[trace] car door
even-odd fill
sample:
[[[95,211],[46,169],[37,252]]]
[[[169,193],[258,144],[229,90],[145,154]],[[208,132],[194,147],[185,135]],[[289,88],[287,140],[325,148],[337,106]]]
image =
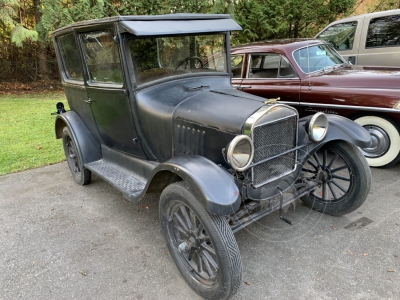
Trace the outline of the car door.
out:
[[[360,64],[358,60],[359,49],[364,17],[355,17],[354,19],[345,21],[335,22],[330,26],[326,28],[315,37],[316,38],[324,40],[332,44],[337,51],[348,61],[353,64]]]
[[[247,55],[248,62],[247,67],[243,73],[244,77],[240,85],[238,88],[246,92],[266,98],[280,98],[280,101],[295,106],[299,106],[300,84],[300,80],[291,65],[283,56],[277,53],[253,53]]]
[[[87,85],[86,87],[88,98],[86,102],[90,106],[101,138],[104,144],[110,148],[141,157],[145,156],[142,148],[137,139],[137,134],[132,114],[127,90],[124,83],[123,69],[120,60],[120,55],[118,45],[113,39],[114,35],[112,29],[103,29],[93,31],[80,33],[80,39],[85,60],[87,75]]]
[[[357,64],[362,65],[389,66],[400,66],[400,14],[394,14],[380,17],[372,18],[368,15],[365,19],[364,25],[361,33],[360,46]]]

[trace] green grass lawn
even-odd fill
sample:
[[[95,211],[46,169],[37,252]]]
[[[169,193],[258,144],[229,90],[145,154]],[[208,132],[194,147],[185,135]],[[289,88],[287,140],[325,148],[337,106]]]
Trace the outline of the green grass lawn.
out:
[[[55,139],[54,126],[55,117],[50,114],[56,111],[55,104],[60,101],[63,102],[68,110],[65,94],[61,92],[53,92],[55,93],[39,94],[11,95],[0,95],[0,175],[43,166],[56,163],[65,160],[61,139]]]

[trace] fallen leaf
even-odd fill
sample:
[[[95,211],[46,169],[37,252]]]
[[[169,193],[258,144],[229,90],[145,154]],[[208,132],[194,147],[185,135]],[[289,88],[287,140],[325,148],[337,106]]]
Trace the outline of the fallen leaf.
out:
[[[250,286],[252,284],[250,282],[244,281],[245,284]]]
[[[37,150],[41,150],[42,148],[42,146],[40,146],[36,147]]]

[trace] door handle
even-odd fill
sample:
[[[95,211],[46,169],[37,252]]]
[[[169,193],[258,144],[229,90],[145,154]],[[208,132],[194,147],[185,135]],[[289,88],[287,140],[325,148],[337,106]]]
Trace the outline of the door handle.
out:
[[[243,90],[245,88],[250,88],[253,86],[246,86],[236,85],[231,86],[239,90]]]
[[[85,100],[83,101],[89,104],[91,104],[93,101],[89,98],[88,100]]]

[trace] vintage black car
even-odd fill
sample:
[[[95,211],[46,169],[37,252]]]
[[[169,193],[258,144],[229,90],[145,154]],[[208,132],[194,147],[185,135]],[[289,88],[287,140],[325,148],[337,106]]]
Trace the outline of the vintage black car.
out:
[[[76,23],[55,31],[53,37],[62,79],[70,109],[66,112],[61,102],[57,105],[58,114],[55,121],[55,136],[62,139],[67,161],[75,181],[82,185],[89,184],[92,172],[101,177],[123,193],[128,200],[137,202],[150,192],[161,193],[159,205],[160,222],[172,257],[185,280],[201,296],[212,299],[226,299],[235,294],[241,282],[242,266],[239,251],[233,233],[266,215],[279,210],[281,219],[290,223],[282,214],[282,207],[300,198],[308,206],[331,215],[341,215],[354,211],[365,201],[370,188],[371,174],[365,159],[357,147],[367,148],[371,143],[369,133],[359,125],[343,117],[320,113],[299,119],[297,111],[292,107],[242,92],[231,87],[230,46],[230,32],[242,29],[227,15],[174,14],[159,16],[122,16]]]

